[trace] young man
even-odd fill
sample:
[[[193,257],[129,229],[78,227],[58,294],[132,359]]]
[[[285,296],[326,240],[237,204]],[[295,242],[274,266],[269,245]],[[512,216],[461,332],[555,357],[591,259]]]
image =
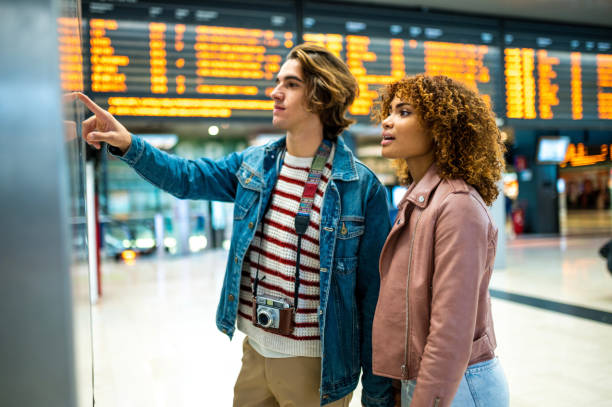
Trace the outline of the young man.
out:
[[[293,48],[278,74],[272,96],[274,100],[273,125],[286,132],[286,137],[265,146],[253,147],[215,161],[204,158],[192,161],[163,153],[129,132],[109,114],[83,95],[78,97],[96,114],[83,123],[83,137],[98,149],[101,141],[110,144],[110,150],[153,184],[180,198],[234,201],[234,223],[228,262],[217,315],[217,327],[231,338],[236,327],[247,335],[243,345],[243,364],[234,389],[234,406],[348,406],[362,369],[362,405],[375,407],[394,405],[390,380],[371,374],[371,329],[379,288],[378,258],[390,226],[385,189],[370,170],[355,159],[338,135],[352,123],[344,116],[357,93],[357,82],[343,62],[324,48],[306,44]]]

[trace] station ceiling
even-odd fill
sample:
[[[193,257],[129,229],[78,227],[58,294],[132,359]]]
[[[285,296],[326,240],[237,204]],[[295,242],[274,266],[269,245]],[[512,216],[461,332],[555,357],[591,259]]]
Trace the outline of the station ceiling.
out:
[[[524,19],[544,20],[574,24],[596,25],[606,27],[612,27],[612,0],[462,0],[458,1],[454,0],[350,0],[354,3],[362,3],[372,5],[384,5],[402,7],[406,7],[463,13],[495,16],[514,17]]]

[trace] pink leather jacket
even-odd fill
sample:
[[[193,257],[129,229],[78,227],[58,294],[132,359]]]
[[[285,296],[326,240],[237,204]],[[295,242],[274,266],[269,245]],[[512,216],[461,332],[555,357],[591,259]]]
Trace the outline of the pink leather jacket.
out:
[[[373,370],[375,374],[402,380],[417,380],[411,407],[450,406],[467,366],[493,358],[496,342],[492,320],[488,287],[495,256],[497,232],[484,202],[476,190],[461,179],[443,180],[437,174],[435,163],[417,184],[412,184],[399,206],[399,212],[381,253],[380,263],[381,287],[373,324]]]

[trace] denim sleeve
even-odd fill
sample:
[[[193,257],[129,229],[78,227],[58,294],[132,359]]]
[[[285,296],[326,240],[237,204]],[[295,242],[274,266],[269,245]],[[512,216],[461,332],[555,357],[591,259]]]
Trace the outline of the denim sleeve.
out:
[[[394,398],[392,388],[391,379],[377,376],[372,373],[372,326],[379,293],[380,282],[379,267],[379,259],[381,251],[391,226],[387,201],[387,195],[383,186],[377,181],[372,188],[373,192],[368,200],[366,211],[365,232],[361,241],[359,253],[359,261],[357,277],[357,304],[358,304],[361,329],[361,347],[360,351],[363,374],[362,379],[362,405],[368,407],[385,407],[394,405]]]
[[[123,156],[118,155],[116,149],[109,148],[110,152],[129,165],[142,177],[155,186],[181,199],[197,199],[227,201],[234,201],[238,182],[235,175],[242,161],[241,153],[233,153],[216,161],[206,158],[191,160],[172,155],[155,148],[138,136],[132,134],[132,142],[130,147]]]

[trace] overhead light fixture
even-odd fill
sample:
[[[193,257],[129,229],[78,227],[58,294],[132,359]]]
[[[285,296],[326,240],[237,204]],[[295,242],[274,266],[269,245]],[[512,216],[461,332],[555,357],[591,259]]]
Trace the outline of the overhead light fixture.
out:
[[[219,132],[219,127],[215,125],[213,125],[208,128],[208,134],[212,136],[216,136]]]

